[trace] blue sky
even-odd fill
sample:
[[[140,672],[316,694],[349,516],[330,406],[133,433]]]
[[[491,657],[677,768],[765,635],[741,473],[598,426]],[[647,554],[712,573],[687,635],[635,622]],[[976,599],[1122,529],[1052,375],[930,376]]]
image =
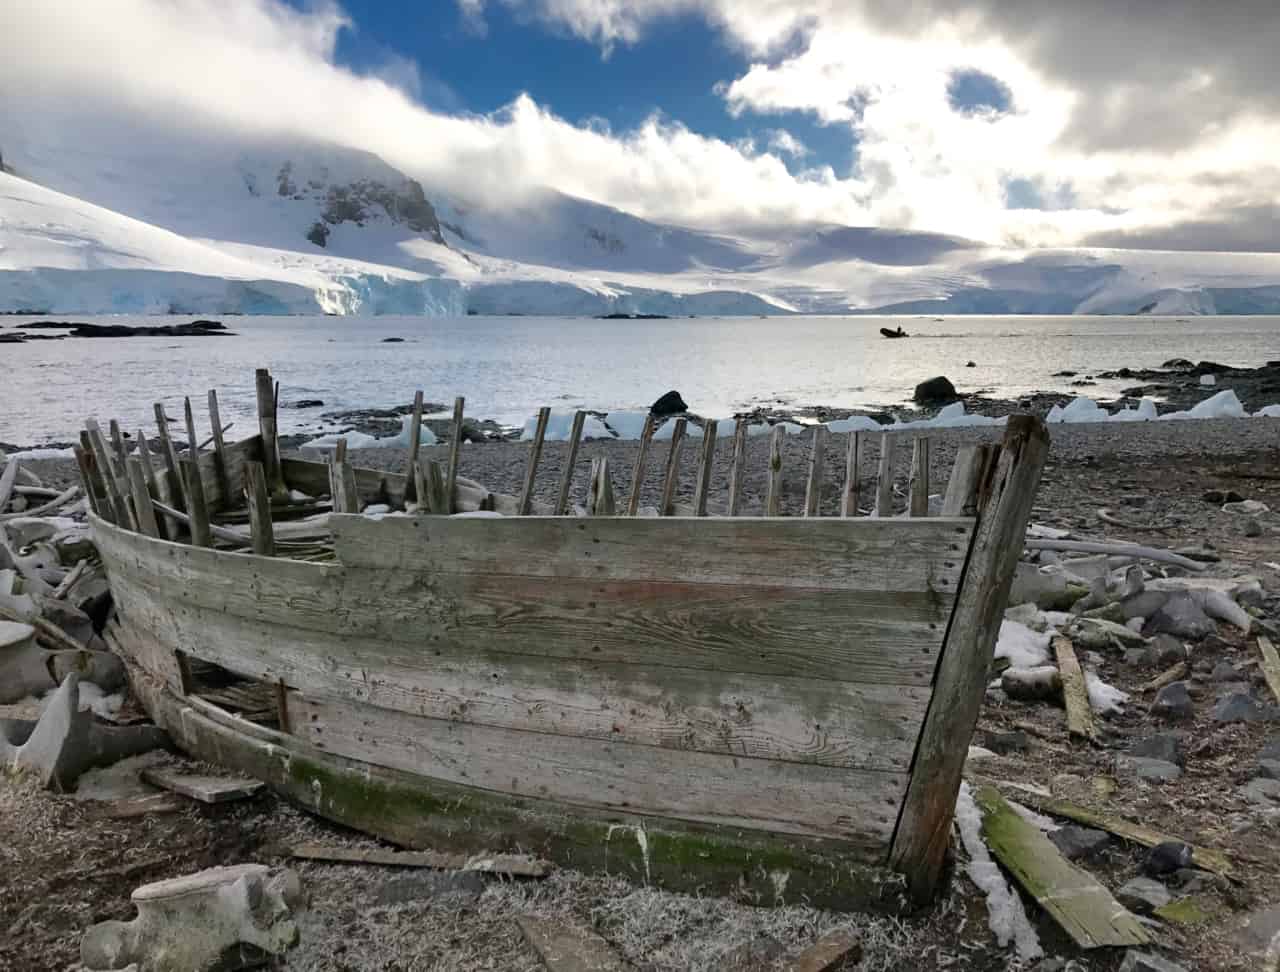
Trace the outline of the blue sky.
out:
[[[486,10],[484,32],[477,31],[453,6],[389,0],[348,0],[342,4],[354,26],[338,35],[337,61],[360,72],[380,69],[402,57],[416,64],[420,77],[419,100],[435,110],[486,114],[501,108],[525,91],[541,105],[575,125],[602,119],[616,132],[632,129],[656,112],[699,133],[732,142],[755,137],[763,148],[774,130],[785,129],[811,152],[802,159],[783,155],[783,161],[794,170],[829,164],[840,178],[851,174],[855,160],[855,139],[848,124],[820,125],[811,113],[798,111],[762,116],[746,112],[735,118],[714,86],[743,75],[752,60],[698,15],[688,14],[664,18],[651,24],[637,44],[615,44],[606,54],[598,44],[497,4]],[[305,0],[294,0],[296,6],[306,7]]]

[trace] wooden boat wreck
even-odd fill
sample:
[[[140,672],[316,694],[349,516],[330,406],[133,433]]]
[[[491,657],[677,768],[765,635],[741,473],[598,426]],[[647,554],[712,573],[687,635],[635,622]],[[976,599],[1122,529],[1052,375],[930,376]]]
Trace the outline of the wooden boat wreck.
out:
[[[134,691],[158,724],[195,756],[244,771],[322,816],[409,847],[537,854],[578,869],[602,869],[667,888],[711,891],[764,903],[807,901],[843,909],[900,909],[933,896],[942,877],[961,772],[1049,439],[1041,421],[1012,417],[1002,444],[961,449],[946,485],[940,516],[928,516],[928,439],[915,438],[907,510],[892,517],[894,435],[883,436],[873,515],[859,515],[860,467],[871,437],[850,434],[840,516],[818,516],[826,429],[814,431],[804,516],[779,516],[783,429],[773,430],[765,516],[740,516],[747,425],[735,429],[726,515],[707,515],[716,425],[706,425],[693,504],[675,503],[684,420],[676,420],[657,516],[639,516],[639,489],[615,503],[607,462],[595,460],[585,508],[569,516],[573,477],[562,474],[555,504],[533,501],[548,411],[542,410],[520,497],[497,495],[458,475],[463,402],[457,402],[447,462],[437,463],[412,446],[410,477],[354,467],[341,448],[330,463],[280,457],[272,378],[258,372],[259,435],[224,444],[211,392],[212,449],[179,455],[158,406],[158,439],[128,454],[115,422],[108,437],[90,421],[77,452],[118,611],[107,637],[130,667]],[[323,527],[287,521],[289,490],[333,500]],[[641,483],[655,422],[649,420],[632,480]],[[412,514],[373,518],[359,511],[374,501]],[[574,469],[583,416],[578,414],[564,470]],[[199,442],[187,403],[187,439]],[[410,441],[418,440],[421,392]]]

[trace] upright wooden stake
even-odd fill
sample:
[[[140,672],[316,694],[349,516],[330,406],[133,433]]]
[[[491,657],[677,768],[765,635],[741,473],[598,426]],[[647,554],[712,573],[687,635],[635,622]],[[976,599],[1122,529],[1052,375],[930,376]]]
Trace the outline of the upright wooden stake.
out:
[[[987,454],[990,446],[963,446],[957,453],[944,497],[941,515],[945,517],[976,516],[978,491],[984,469],[987,463]]]
[[[894,455],[896,448],[896,437],[889,433],[882,433],[877,486],[877,497],[873,515],[877,517],[887,517],[893,515],[893,489]]]
[[[550,407],[541,407],[539,411],[536,423],[534,435],[530,448],[528,464],[517,511],[518,515],[527,516],[532,512],[533,494],[537,468],[543,447],[547,427],[551,411]]]
[[[928,517],[929,477],[929,439],[923,435],[914,438],[911,471],[909,501],[909,516],[914,517]]]
[[[180,462],[189,497],[189,509],[191,540],[192,545],[202,547],[212,547],[213,543],[208,510],[198,460],[184,457]]]
[[[282,473],[278,438],[277,391],[268,369],[262,368],[255,371],[255,387],[260,434],[262,442],[264,472],[266,476],[268,488],[271,495],[283,495],[286,491]]]
[[[841,502],[841,517],[856,517],[858,513],[858,503],[860,491],[860,469],[862,457],[863,432],[852,432],[848,436],[845,479]]]
[[[94,471],[91,465],[91,454],[85,450],[83,444],[87,437],[82,431],[82,444],[73,446],[73,451],[79,471],[82,485],[94,514],[108,520],[112,520],[112,515],[105,510],[100,502]]]
[[[410,439],[407,469],[416,471],[418,457],[420,450],[420,444],[424,394],[423,390],[416,390],[414,399],[412,417],[410,425]],[[417,491],[416,476],[411,475],[406,477],[406,487],[405,503],[412,499],[421,502],[421,494]]]
[[[679,459],[688,420],[682,417],[676,420],[673,429],[667,461],[666,472],[659,510],[659,514],[663,516],[669,516],[674,514],[675,499],[679,476]]]
[[[125,487],[119,478],[102,437],[100,428],[95,420],[90,419],[85,422],[96,466],[102,478],[108,500],[114,513],[113,522],[127,529],[136,531],[137,527],[125,502]]]
[[[133,506],[140,532],[154,538],[159,538],[160,533],[155,511],[141,460],[135,457],[127,460],[127,466]]]
[[[200,446],[196,431],[192,407],[189,397],[184,397],[184,413],[185,425],[188,441],[187,456],[193,458],[198,457]]]
[[[137,433],[137,456],[141,462],[149,494],[155,499],[163,501],[169,500],[167,493],[161,493],[160,482],[156,474],[154,462],[148,439],[140,428]],[[175,538],[179,535],[180,525],[178,520],[160,515],[157,519],[161,539]]]
[[[815,517],[820,515],[820,504],[824,471],[825,447],[827,430],[825,426],[817,425],[813,429],[810,469],[807,483],[804,516]]]
[[[347,456],[347,441],[345,437],[339,439],[336,446],[332,468],[333,484],[336,491],[333,495],[334,507],[335,512],[355,514],[361,512],[361,504],[353,467]]]
[[[598,457],[592,459],[590,486],[587,510],[588,516],[615,516],[616,508],[607,457]]]
[[[637,516],[645,472],[645,467],[648,453],[656,427],[656,417],[651,413],[646,416],[640,439],[632,477],[631,489],[626,508],[626,516]]]
[[[707,502],[713,473],[718,425],[715,419],[707,419],[702,423],[703,437],[703,445],[698,479],[696,483],[694,501],[694,516],[703,517],[707,515]]]
[[[275,556],[275,546],[269,494],[266,483],[265,472],[261,463],[250,461],[245,464],[245,494],[250,517],[250,527],[254,553],[263,556]]]
[[[215,474],[221,498],[222,507],[227,510],[233,506],[231,485],[226,460],[226,452],[216,390],[210,389],[208,393],[208,408],[212,429]]]
[[[736,516],[740,514],[742,492],[745,478],[746,449],[748,428],[749,424],[747,419],[740,417],[735,422],[733,450],[729,481],[728,516]]]
[[[126,477],[126,465],[127,453],[119,422],[115,419],[110,419],[109,424],[110,442],[113,452],[113,457],[117,465],[118,473],[121,478]]]
[[[890,865],[906,875],[914,896],[925,901],[934,894],[948,846],[954,809],[967,749],[983,698],[984,685],[1036,491],[1050,444],[1044,423],[1033,416],[1017,415],[1010,417],[998,466],[992,479],[991,499],[981,512],[969,546],[968,557],[934,679],[934,687],[919,736],[907,790],[890,850]]]
[[[425,512],[438,515],[449,515],[444,475],[441,465],[437,460],[430,460],[420,456],[419,467],[424,478],[426,493],[426,505]]]
[[[446,492],[445,497],[446,508],[441,512],[451,514],[456,511],[457,480],[459,472],[460,454],[463,432],[463,422],[465,399],[457,396],[454,403],[452,427],[452,437],[449,448],[447,474],[445,485]]]
[[[161,450],[166,472],[168,501],[175,508],[184,511],[189,508],[185,479],[181,473],[176,448],[169,433],[167,418],[162,403],[153,404]]]
[[[572,425],[568,445],[568,451],[562,473],[558,495],[553,515],[560,516],[568,512],[570,495],[578,451],[587,413],[579,409],[575,414]]]
[[[782,484],[783,448],[786,431],[783,424],[775,424],[770,434],[769,471],[765,505],[765,516],[780,516],[780,508]]]

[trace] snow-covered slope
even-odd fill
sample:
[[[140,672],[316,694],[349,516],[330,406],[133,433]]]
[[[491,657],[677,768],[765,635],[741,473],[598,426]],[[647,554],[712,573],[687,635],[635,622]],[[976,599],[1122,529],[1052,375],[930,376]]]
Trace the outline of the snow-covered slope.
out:
[[[163,133],[139,123],[130,129],[35,112],[11,118],[0,110],[0,311],[83,313],[593,314],[631,313],[719,315],[795,313],[1280,313],[1280,255],[1175,253],[1108,250],[1007,251],[940,234],[826,225],[714,233],[652,223],[605,206],[548,192],[498,202],[467,198],[420,182],[374,155],[321,140]]]

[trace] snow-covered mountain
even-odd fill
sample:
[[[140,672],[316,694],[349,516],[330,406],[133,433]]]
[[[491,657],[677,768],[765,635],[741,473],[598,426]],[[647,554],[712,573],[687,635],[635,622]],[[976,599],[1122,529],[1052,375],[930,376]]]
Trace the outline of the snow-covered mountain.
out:
[[[721,235],[647,221],[608,207],[546,191],[504,200],[472,199],[434,187],[372,155],[328,141],[158,132],[41,116],[13,118],[0,114],[0,311],[46,313],[617,314],[709,315],[808,313],[1280,313],[1280,255],[1094,250],[1010,251],[938,234],[828,225],[761,228]]]

